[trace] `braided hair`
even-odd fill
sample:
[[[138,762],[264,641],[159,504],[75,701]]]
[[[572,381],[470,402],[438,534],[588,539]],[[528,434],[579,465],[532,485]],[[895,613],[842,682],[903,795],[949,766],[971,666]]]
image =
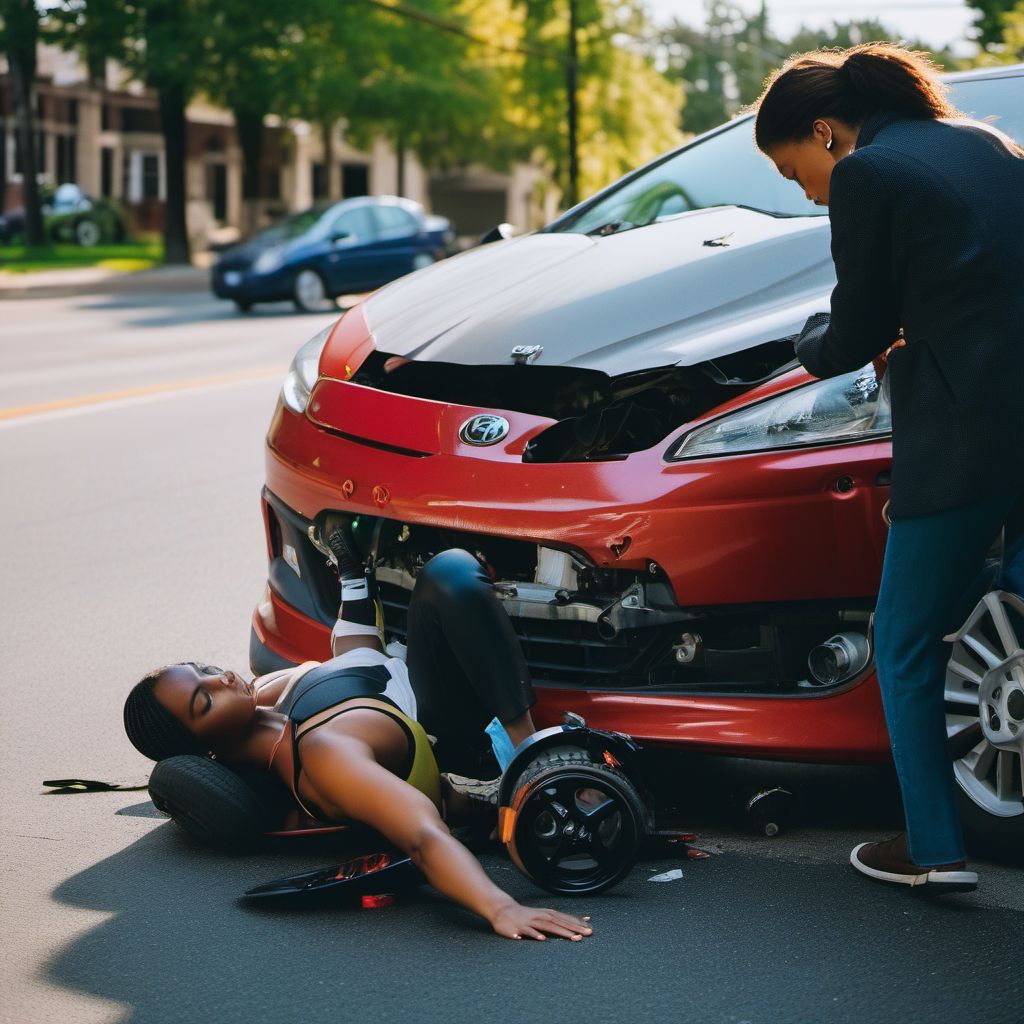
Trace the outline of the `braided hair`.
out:
[[[193,733],[156,699],[153,688],[167,669],[175,666],[166,666],[152,672],[137,683],[129,693],[124,705],[123,717],[125,730],[132,744],[145,756],[155,762],[180,754],[197,754],[205,757],[209,752]]]

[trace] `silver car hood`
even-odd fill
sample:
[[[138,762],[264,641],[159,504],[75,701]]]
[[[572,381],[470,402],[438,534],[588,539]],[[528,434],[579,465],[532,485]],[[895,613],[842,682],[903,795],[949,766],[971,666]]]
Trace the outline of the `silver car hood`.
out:
[[[693,211],[653,225],[603,237],[561,233],[533,234],[476,248],[398,280],[365,300],[364,312],[378,350],[415,359],[470,364],[510,364],[516,346],[539,346],[538,365],[571,365],[604,371],[610,375],[670,364],[690,365],[797,333],[810,313],[828,308],[829,293],[835,282],[828,217],[773,217],[737,206]]]

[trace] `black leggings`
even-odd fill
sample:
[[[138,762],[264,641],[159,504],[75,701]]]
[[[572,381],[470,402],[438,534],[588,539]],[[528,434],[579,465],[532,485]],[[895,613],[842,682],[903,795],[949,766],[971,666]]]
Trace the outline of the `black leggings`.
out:
[[[475,558],[462,549],[451,549],[433,557],[419,574],[409,605],[407,644],[409,675],[418,703],[417,718],[428,733],[438,738],[434,752],[441,770],[470,775],[495,767],[488,757],[491,742],[483,730],[495,716],[504,724],[522,716],[536,702],[525,659],[509,618],[493,592],[493,586]]]

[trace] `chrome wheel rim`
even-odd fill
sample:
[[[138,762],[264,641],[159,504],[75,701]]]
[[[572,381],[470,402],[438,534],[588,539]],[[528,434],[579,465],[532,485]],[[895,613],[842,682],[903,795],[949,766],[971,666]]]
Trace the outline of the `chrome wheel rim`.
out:
[[[75,232],[76,240],[81,247],[91,247],[97,245],[100,239],[100,234],[98,226],[93,221],[81,221],[76,225]]]
[[[952,736],[980,721],[984,738],[962,758],[954,763],[954,774],[959,785],[974,803],[991,815],[1004,818],[1024,815],[1024,714],[1020,711],[1024,692],[1024,600],[1006,591],[986,593],[960,629],[945,638],[955,644],[946,669],[945,694],[947,735]]]
[[[297,275],[295,286],[297,296],[301,305],[306,309],[316,309],[323,305],[325,298],[325,292],[323,282],[315,271],[307,269],[302,271]]]
[[[427,253],[417,253],[413,259],[413,270],[419,270],[431,265],[435,262],[434,257]]]

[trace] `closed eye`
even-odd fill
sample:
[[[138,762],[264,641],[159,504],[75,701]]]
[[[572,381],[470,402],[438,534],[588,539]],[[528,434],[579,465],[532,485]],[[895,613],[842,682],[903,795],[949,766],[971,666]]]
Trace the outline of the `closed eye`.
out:
[[[194,690],[190,701],[189,710],[190,716],[194,718],[202,715],[208,712],[212,706],[212,698],[208,692],[199,685]],[[201,694],[205,699],[205,703],[197,710],[197,699]]]

